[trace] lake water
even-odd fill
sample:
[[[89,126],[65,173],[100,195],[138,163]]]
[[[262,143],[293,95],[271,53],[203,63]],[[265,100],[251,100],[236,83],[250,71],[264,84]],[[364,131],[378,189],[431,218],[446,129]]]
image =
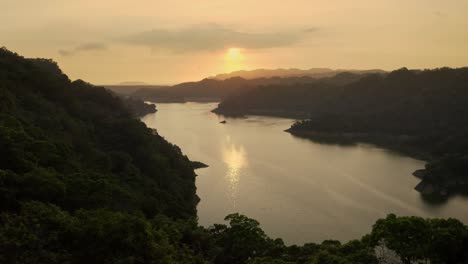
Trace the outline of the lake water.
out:
[[[169,104],[158,104],[158,112],[141,118],[149,127],[156,128],[160,135],[180,147],[191,160],[204,162],[211,167],[197,170],[197,192],[201,200],[198,206],[199,223],[205,226],[223,222],[224,217],[230,213],[239,212],[259,221],[262,227],[271,238],[282,237],[287,244],[301,244],[305,242],[320,242],[326,239],[337,239],[343,241],[358,238],[369,232],[374,222],[390,213],[401,215],[415,215],[427,217],[454,217],[468,223],[468,198],[458,196],[441,205],[431,205],[424,202],[414,188],[419,180],[411,175],[412,171],[424,167],[424,162],[369,145],[346,146],[323,144],[295,137],[283,131],[292,125],[292,119],[253,116],[243,119],[222,118],[210,112],[217,105],[212,103],[173,103]],[[221,120],[226,120],[227,124],[220,124]]]

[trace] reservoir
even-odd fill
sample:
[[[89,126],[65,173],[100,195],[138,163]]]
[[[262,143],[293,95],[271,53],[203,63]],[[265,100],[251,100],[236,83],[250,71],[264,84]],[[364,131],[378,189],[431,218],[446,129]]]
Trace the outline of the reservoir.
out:
[[[358,239],[370,231],[376,220],[392,213],[399,215],[413,215],[427,217],[454,217],[468,224],[468,197],[456,196],[441,204],[430,204],[424,201],[414,189],[419,180],[411,175],[413,171],[424,167],[425,162],[370,145],[363,144],[349,145],[324,144],[296,137],[284,132],[295,121],[291,119],[259,116],[250,116],[246,118],[225,118],[210,112],[218,105],[214,103],[157,103],[158,112],[143,117],[142,121],[149,127],[157,129],[158,133],[180,148],[191,160],[204,162],[210,167],[197,170],[197,193],[201,200],[198,206],[199,224],[207,227],[215,223],[223,223],[226,215],[237,212],[259,221],[263,230],[272,238],[280,237],[288,244],[302,244],[306,242],[320,242],[326,239],[336,239],[344,242],[353,239]]]

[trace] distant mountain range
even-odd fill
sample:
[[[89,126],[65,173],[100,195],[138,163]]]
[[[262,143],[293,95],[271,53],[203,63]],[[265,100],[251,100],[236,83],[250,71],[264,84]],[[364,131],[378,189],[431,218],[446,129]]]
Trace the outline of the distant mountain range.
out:
[[[371,74],[384,74],[387,72],[380,70],[353,70],[347,71],[343,70],[317,69],[308,70],[290,69],[240,71],[208,78],[195,82],[187,82],[171,86],[139,85],[121,85],[107,86],[105,87],[117,93],[128,95],[152,102],[174,102],[197,101],[220,101],[228,97],[236,95],[242,92],[259,86],[268,85],[309,84],[320,82],[335,85],[344,85],[358,80],[364,76]]]
[[[106,88],[116,93],[123,95],[130,95],[137,91],[141,89],[155,89],[166,88],[170,86],[158,85],[138,84],[130,85],[132,84],[119,84],[117,85],[105,85]]]
[[[123,86],[145,86],[150,84],[144,82],[138,81],[125,81],[127,82],[122,82],[116,85]]]
[[[295,69],[297,68],[284,69],[281,68],[277,69],[266,69],[244,70],[236,71],[228,73],[219,74],[209,78],[214,79],[223,80],[228,79],[234,77],[241,77],[245,79],[269,78],[274,77],[306,77],[320,78],[331,77],[339,73],[347,72],[352,73],[360,74],[379,73],[385,73],[385,71],[378,69],[365,70],[343,69],[339,69],[335,70],[327,68]]]

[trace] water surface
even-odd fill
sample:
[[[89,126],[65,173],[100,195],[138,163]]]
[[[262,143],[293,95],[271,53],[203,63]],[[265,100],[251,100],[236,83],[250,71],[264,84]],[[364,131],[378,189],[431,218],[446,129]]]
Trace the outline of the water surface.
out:
[[[154,128],[169,141],[179,146],[190,159],[208,164],[209,168],[197,170],[197,192],[201,199],[198,208],[199,224],[206,226],[216,223],[223,223],[223,219],[227,214],[239,212],[259,221],[269,236],[282,238],[288,243],[320,242],[325,239],[335,239],[346,241],[360,237],[369,232],[374,222],[390,213],[401,215],[415,215],[427,217],[454,217],[468,223],[468,198],[457,196],[442,205],[431,205],[424,202],[413,188],[419,181],[410,173],[424,166],[424,162],[369,145],[343,146],[317,143],[310,140],[298,138],[284,132],[293,123],[292,119],[253,116],[243,119],[222,118],[210,112],[217,105],[212,103],[175,103],[171,104],[158,104],[158,112],[141,118],[150,127]],[[227,124],[220,124],[221,120],[226,120]]]

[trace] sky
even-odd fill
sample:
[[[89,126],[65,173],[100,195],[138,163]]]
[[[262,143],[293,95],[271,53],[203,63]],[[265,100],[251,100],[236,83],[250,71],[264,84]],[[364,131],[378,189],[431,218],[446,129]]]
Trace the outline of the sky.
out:
[[[173,84],[185,81],[195,81],[217,74],[241,69],[272,68],[302,68],[326,67],[336,69],[377,69],[391,70],[403,67],[413,68],[460,67],[468,65],[468,0],[292,0],[286,1],[268,0],[164,0],[0,0],[0,45],[27,57],[42,57],[54,59],[71,79],[82,79],[95,84],[112,84],[135,81],[151,84]]]

